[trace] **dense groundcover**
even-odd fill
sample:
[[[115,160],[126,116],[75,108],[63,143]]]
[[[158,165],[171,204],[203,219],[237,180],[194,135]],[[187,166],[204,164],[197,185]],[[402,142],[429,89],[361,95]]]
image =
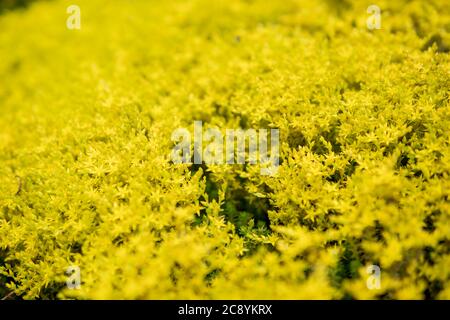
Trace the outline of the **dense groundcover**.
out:
[[[168,1],[78,0],[74,1],[35,1],[14,6],[12,0],[0,17],[0,298],[159,299],[271,298],[276,299],[450,299],[450,74],[450,6],[447,0],[415,1],[376,0],[381,10],[381,30],[367,30],[367,8],[373,1],[263,0],[174,0]],[[205,128],[280,129],[280,165],[276,176],[261,176],[258,165],[204,165],[174,164],[171,160],[172,132],[181,126],[193,131],[193,120],[202,120]],[[75,2],[81,9],[81,30],[70,30],[66,27],[67,7]],[[68,266],[80,266],[81,287],[71,291],[66,285]],[[370,290],[367,285],[369,265],[380,266],[381,288]]]

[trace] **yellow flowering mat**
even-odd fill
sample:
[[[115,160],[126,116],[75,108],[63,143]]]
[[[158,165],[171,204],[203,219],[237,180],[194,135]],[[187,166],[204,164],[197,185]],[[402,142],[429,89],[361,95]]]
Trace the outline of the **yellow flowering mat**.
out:
[[[0,299],[404,299],[450,299],[450,59],[450,2],[445,0],[378,0],[374,1],[300,0],[87,0],[23,1],[0,1]],[[228,129],[279,129],[279,164],[275,175],[261,175],[260,164],[176,164],[171,159],[174,129],[185,128],[192,133],[194,121],[202,121],[204,131],[215,127],[223,133]]]

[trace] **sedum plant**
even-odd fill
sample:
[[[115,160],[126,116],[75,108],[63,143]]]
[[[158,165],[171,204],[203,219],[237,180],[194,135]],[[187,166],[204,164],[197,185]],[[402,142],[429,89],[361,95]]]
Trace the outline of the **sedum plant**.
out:
[[[447,0],[376,1],[381,10],[381,29],[369,30],[366,25],[368,1],[307,0],[147,1],[76,0],[81,12],[81,30],[66,28],[67,8],[73,1],[36,1],[20,10],[6,10],[0,16],[0,293],[0,297],[36,299],[450,299],[450,116],[449,95],[450,7]],[[257,165],[208,165],[174,164],[170,158],[173,131],[181,127],[191,130],[193,121],[203,121],[205,128],[280,129],[280,165],[275,176],[263,176]],[[382,276],[379,288],[369,289],[367,266],[378,265]],[[66,286],[68,267],[79,266],[81,283],[76,290]]]

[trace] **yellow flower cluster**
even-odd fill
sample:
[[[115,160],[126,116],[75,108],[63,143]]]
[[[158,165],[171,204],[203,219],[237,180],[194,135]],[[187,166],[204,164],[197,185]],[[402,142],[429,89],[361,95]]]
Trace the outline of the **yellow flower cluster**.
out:
[[[0,296],[21,298],[142,299],[450,299],[450,58],[450,3],[445,0],[379,0],[381,29],[367,28],[369,1],[307,0],[147,0],[33,1],[28,7],[12,9],[12,3],[0,16]],[[172,131],[183,127],[192,130],[192,122],[201,120],[206,128],[280,129],[280,164],[276,176],[261,176],[258,165],[195,165],[171,163]],[[66,28],[67,7],[75,2],[81,10],[81,29]],[[70,265],[79,267],[80,285],[74,289],[66,285]],[[380,267],[379,287],[369,287],[368,265]]]

